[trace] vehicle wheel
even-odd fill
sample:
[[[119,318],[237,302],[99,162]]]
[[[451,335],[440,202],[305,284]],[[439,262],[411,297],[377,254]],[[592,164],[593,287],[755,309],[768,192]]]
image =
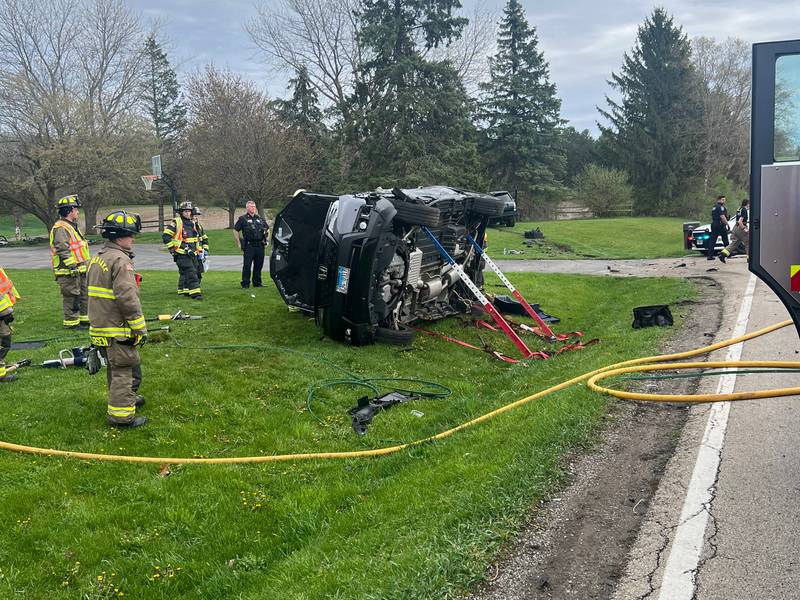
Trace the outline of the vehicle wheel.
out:
[[[515,225],[515,217],[512,217],[506,221],[506,225],[513,228]]]
[[[421,225],[431,227],[435,227],[439,224],[440,216],[440,212],[438,208],[421,204],[417,204],[397,199],[390,199],[397,212],[395,218],[405,223],[413,225]]]
[[[490,198],[474,198],[472,201],[472,211],[478,214],[493,217],[502,217],[505,206],[505,201],[492,197]]]
[[[403,346],[410,345],[414,338],[414,331],[404,326],[400,326],[398,330],[378,326],[375,331],[374,338],[376,342],[392,345]]]

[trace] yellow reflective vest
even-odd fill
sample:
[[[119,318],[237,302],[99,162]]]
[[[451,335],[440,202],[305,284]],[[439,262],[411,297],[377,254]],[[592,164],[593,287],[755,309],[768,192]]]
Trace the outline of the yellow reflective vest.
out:
[[[183,219],[180,215],[166,225],[162,235],[163,240],[166,248],[172,252],[191,255],[196,254],[199,246],[199,239],[194,222],[190,219]]]
[[[79,272],[85,273],[88,267],[88,262],[90,258],[88,243],[84,236],[73,223],[65,219],[61,219],[54,224],[50,232],[50,244],[53,268],[55,276],[69,275],[73,269],[77,268]]]
[[[20,296],[11,280],[1,266],[0,268],[0,313],[12,308]]]

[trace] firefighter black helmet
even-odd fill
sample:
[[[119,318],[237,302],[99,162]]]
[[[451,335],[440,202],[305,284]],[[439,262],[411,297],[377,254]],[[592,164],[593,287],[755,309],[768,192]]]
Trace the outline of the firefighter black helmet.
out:
[[[101,236],[108,239],[113,239],[121,237],[133,236],[137,234],[141,231],[141,219],[140,215],[122,210],[115,210],[108,215],[97,228],[101,230]]]

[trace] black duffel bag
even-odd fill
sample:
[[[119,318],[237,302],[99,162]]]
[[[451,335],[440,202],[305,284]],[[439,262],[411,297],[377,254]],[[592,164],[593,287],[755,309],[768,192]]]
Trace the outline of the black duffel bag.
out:
[[[672,326],[674,322],[670,311],[668,305],[655,305],[639,307],[633,309],[634,320],[631,326],[636,329],[653,326]]]

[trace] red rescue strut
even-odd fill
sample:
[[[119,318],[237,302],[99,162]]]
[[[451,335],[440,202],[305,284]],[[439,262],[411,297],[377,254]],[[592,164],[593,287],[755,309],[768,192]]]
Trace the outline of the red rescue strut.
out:
[[[519,301],[529,316],[536,321],[545,337],[555,340],[556,336],[549,327],[530,305],[521,294],[511,283],[478,243],[473,239],[471,235],[467,234],[467,238],[474,246],[480,255],[482,255],[486,263],[494,272],[511,293],[514,298]]]
[[[475,297],[486,312],[490,314],[495,322],[506,334],[522,353],[524,359],[530,358],[533,353],[500,313],[474,283],[464,271],[461,266],[457,264],[429,229],[425,226],[421,226],[422,231],[429,237],[441,255],[452,267],[459,276],[461,280]]]

